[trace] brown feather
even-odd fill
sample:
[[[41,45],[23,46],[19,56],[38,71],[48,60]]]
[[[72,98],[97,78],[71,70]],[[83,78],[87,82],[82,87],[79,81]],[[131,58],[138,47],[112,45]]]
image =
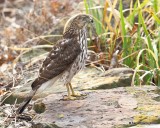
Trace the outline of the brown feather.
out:
[[[71,65],[74,61],[74,60],[78,55],[81,51],[80,47],[77,42],[76,39],[66,39],[68,40],[62,39],[64,40],[59,41],[57,45],[54,46],[44,61],[41,68],[40,67],[39,73],[39,77],[35,79],[31,86],[32,88],[31,92],[29,94],[26,99],[25,99],[17,110],[16,112],[17,114],[21,114],[24,110],[30,101],[33,97],[39,87],[44,83],[53,78],[57,76],[67,69],[69,65]]]
[[[78,43],[76,38],[71,38],[73,39],[64,39],[58,42],[58,44],[54,46],[44,61],[41,68],[40,67],[39,73],[39,77],[34,81],[32,85],[32,89],[36,88],[35,87],[40,85],[57,76],[67,69],[74,61],[81,51],[81,49]]]

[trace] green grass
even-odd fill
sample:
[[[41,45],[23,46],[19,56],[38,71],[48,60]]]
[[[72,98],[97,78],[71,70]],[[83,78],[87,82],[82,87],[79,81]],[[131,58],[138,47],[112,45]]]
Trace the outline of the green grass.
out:
[[[120,52],[118,56],[119,60],[123,60],[122,64],[128,67],[135,69],[135,73],[133,77],[132,84],[136,85],[147,84],[152,84],[160,86],[160,1],[156,0],[151,1],[149,0],[143,0],[143,2],[136,1],[135,4],[127,8],[123,8],[125,7],[122,0],[119,1],[119,7],[116,8],[116,12],[114,9],[115,7],[114,5],[110,6],[109,2],[105,1],[100,2],[98,6],[94,0],[84,0],[85,5],[86,9],[86,13],[91,14],[95,19],[95,26],[100,39],[103,38],[103,40],[101,43],[102,46],[106,46],[104,51],[107,56],[106,60],[110,60],[113,53],[117,50],[117,46],[120,45]],[[124,16],[126,11],[128,11],[128,16]],[[106,10],[111,7],[111,12]],[[130,1],[128,1],[127,5],[130,5]],[[116,0],[114,0],[113,3],[116,2]],[[137,22],[137,24],[134,23]]]

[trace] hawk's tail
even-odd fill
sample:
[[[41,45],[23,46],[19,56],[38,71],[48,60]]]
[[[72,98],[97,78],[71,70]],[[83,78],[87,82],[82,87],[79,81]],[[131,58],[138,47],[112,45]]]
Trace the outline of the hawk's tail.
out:
[[[33,97],[35,94],[37,90],[38,89],[34,89],[33,91],[32,89],[26,98],[20,105],[18,109],[16,110],[16,114],[21,114],[24,110]]]
[[[20,107],[16,110],[16,114],[21,114],[24,110],[33,97],[37,91],[38,89],[41,93],[42,91],[43,90],[48,87],[54,84],[54,82],[60,77],[58,76],[56,77],[52,78],[54,79],[48,80],[49,81],[42,83],[38,83],[42,81],[39,81],[39,79],[37,79],[33,82],[31,86],[32,86],[32,89],[28,95],[25,99],[20,105]],[[41,80],[44,78],[40,79]]]

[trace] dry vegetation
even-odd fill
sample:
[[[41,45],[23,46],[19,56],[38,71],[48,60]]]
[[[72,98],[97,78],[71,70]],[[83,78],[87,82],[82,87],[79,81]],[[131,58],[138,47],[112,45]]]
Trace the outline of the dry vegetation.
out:
[[[117,60],[113,58],[118,58],[118,64],[135,69],[135,73],[133,79],[132,85],[149,84],[160,86],[160,40],[159,36],[160,24],[160,2],[157,0],[149,1],[151,0],[133,0],[129,1],[125,0],[116,0],[112,1],[108,0],[106,1],[102,1],[99,3],[92,0],[88,1],[84,0],[87,13],[91,14],[95,17],[97,34],[98,33],[101,40],[100,47],[106,51],[103,57],[106,60],[110,60],[112,65],[112,60]]]
[[[61,37],[62,32],[62,28],[54,30],[55,26],[68,16],[70,12],[74,10],[72,5],[68,5],[71,3],[66,1],[62,3],[56,0],[51,1],[49,0],[44,0],[40,1],[38,0],[30,1],[32,0],[27,1],[17,0],[11,1],[13,0],[6,0],[0,3],[0,13],[1,11],[0,20],[0,77],[0,85],[3,86],[7,85],[8,86],[15,86],[15,83],[19,81],[25,74],[25,70],[32,70],[33,66],[39,66],[39,63],[37,64],[38,61],[44,58],[45,54],[48,50],[55,43],[57,39]],[[43,38],[51,37],[51,41]],[[54,32],[54,35],[49,35]],[[59,37],[55,40],[54,37]],[[60,24],[59,27],[63,27]]]

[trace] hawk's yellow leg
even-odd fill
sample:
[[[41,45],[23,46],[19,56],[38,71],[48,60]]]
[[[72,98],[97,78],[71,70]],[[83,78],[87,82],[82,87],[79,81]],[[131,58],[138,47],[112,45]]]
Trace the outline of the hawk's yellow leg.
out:
[[[83,96],[79,93],[75,93],[75,91],[74,91],[72,86],[71,83],[68,83],[69,86],[72,93],[73,98],[74,97],[78,97]]]
[[[66,100],[75,100],[76,98],[71,95],[70,88],[69,84],[66,84],[68,95],[68,96],[63,99]]]
[[[80,99],[76,97],[86,96],[79,93],[75,93],[71,84],[72,83],[67,83],[69,84],[66,84],[68,95],[66,98],[65,96],[63,100],[73,100]]]

